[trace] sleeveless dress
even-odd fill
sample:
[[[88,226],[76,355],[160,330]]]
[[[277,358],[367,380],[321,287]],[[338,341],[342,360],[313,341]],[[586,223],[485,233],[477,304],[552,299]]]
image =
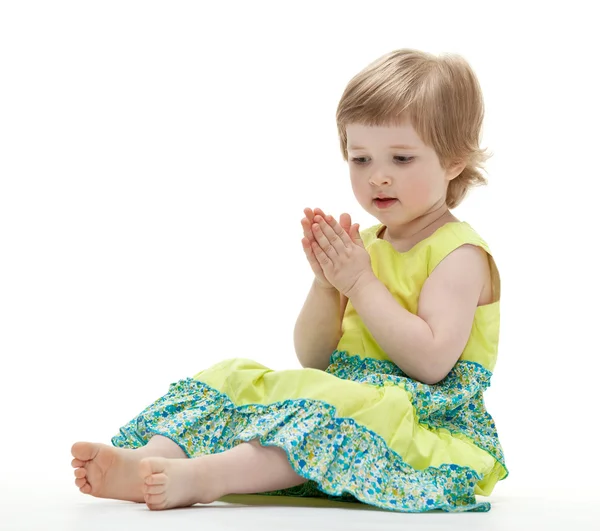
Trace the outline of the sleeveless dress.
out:
[[[397,252],[389,242],[380,238],[382,223],[360,232],[375,274],[402,306],[416,315],[420,290],[435,267],[450,253],[464,244],[478,245],[488,253],[493,283],[493,303],[477,308],[470,336],[462,355],[446,378],[433,386],[411,379],[386,356],[366,327],[349,300],[342,321],[342,336],[325,372],[310,368],[274,371],[250,359],[230,358],[170,385],[169,391],[124,426],[112,440],[114,447],[135,448],[145,445],[155,433],[174,440],[189,457],[222,452],[258,437],[262,445],[283,448],[294,471],[309,481],[300,486],[262,494],[321,497],[343,501],[352,501],[401,512],[449,511],[489,511],[491,503],[476,500],[475,495],[490,495],[496,483],[509,475],[494,421],[485,408],[483,394],[489,385],[498,354],[500,279],[488,246],[466,222],[449,222],[406,252]]]

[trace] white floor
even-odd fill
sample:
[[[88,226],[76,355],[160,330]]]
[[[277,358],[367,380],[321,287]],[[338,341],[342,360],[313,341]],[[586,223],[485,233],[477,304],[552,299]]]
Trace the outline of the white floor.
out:
[[[394,513],[351,504],[336,504],[325,501],[246,496],[228,499],[228,503],[219,502],[212,505],[152,513],[142,504],[95,499],[79,493],[62,474],[58,482],[42,474],[41,477],[25,477],[15,484],[7,482],[0,487],[0,531],[55,530],[59,531],[134,530],[152,531],[177,529],[265,531],[269,529],[302,530],[366,530],[370,531],[407,529],[482,530],[488,531],[549,530],[600,531],[600,514],[597,510],[600,490],[577,493],[555,491],[534,494],[507,484],[500,484],[491,498],[492,510],[487,513],[449,514],[440,512],[424,514],[408,514]]]

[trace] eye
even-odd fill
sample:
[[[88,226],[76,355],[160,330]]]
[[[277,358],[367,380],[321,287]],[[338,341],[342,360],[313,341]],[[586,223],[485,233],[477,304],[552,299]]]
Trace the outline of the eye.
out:
[[[395,155],[394,160],[401,164],[407,164],[413,161],[415,157],[403,156],[396,156]],[[355,157],[351,158],[351,160],[354,164],[361,165],[363,165],[367,163],[367,157]]]

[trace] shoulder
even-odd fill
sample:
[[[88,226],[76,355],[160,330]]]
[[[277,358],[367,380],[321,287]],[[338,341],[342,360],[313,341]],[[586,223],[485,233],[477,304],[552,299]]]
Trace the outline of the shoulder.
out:
[[[467,222],[449,223],[449,235],[439,250],[440,251],[430,265],[430,276],[436,268],[443,266],[438,275],[442,276],[463,274],[467,281],[470,276],[473,282],[483,284],[478,305],[483,305],[499,300],[500,294],[500,276],[489,245],[473,227]]]
[[[479,246],[471,244],[463,244],[450,252],[439,264],[426,280],[419,295],[417,315],[429,325],[434,339],[434,372],[438,381],[444,378],[455,364],[463,352],[471,333],[477,307],[492,302],[492,294],[490,276],[490,268],[487,252]]]
[[[485,283],[490,284],[490,270],[489,255],[486,249],[475,243],[461,243],[447,254],[438,262],[426,281],[426,283],[442,284],[448,289],[452,288],[456,289],[472,291],[483,290]]]
[[[419,297],[419,312],[433,313],[440,319],[444,312],[461,307],[466,326],[475,309],[478,306],[493,302],[494,297],[499,294],[499,289],[494,289],[493,273],[496,269],[487,244],[467,222],[455,222],[443,226],[429,248],[428,272]]]
[[[494,298],[499,296],[499,279],[496,266],[487,243],[469,223],[457,221],[446,225],[441,232],[441,237],[436,240],[431,253],[427,276],[437,282],[450,282],[461,286],[461,289],[480,289],[480,295],[477,305],[481,305],[493,302]]]
[[[491,254],[489,247],[485,240],[466,222],[457,221],[448,223],[438,229],[430,239],[428,247],[428,274],[431,274],[443,260],[458,249],[464,246],[478,247],[487,254]],[[472,249],[470,254],[467,250],[467,256],[476,254]]]

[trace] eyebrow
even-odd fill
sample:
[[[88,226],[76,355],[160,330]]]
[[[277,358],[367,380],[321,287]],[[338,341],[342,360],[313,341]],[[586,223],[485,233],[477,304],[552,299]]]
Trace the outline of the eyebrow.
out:
[[[418,149],[414,146],[402,145],[391,145],[393,146],[388,146],[393,149],[399,149],[414,150]],[[365,149],[364,147],[358,146],[349,146],[348,149],[352,150],[356,150]]]

